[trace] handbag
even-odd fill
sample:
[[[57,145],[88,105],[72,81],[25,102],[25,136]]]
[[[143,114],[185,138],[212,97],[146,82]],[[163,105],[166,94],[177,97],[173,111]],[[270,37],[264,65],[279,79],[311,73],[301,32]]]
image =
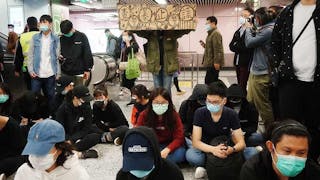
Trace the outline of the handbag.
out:
[[[128,62],[123,62],[122,60],[119,64],[119,70],[122,71],[126,70],[126,69]]]
[[[128,57],[128,61],[127,66],[125,72],[126,78],[130,80],[136,78],[140,76],[141,72],[140,67],[140,63],[136,57],[133,51],[133,48],[131,48],[131,56]]]
[[[146,59],[145,54],[146,53],[142,52],[139,48],[139,50],[135,55],[140,64],[140,69],[141,71],[145,71],[147,70],[146,66],[147,67]]]

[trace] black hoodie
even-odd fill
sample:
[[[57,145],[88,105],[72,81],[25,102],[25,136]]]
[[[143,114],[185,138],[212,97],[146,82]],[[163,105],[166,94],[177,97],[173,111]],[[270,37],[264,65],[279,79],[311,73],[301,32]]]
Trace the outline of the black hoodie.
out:
[[[152,147],[153,147],[154,155],[155,168],[154,169],[147,178],[141,178],[144,180],[183,180],[184,178],[181,171],[180,170],[176,165],[170,162],[165,159],[161,158],[159,145],[158,144],[157,138],[155,134],[152,129],[145,127],[139,127],[131,129],[127,132],[125,139],[124,137],[124,139],[123,144],[127,143],[126,142],[127,137],[133,134],[137,133],[142,135],[147,139],[149,140]],[[125,172],[120,169],[120,170],[117,174],[116,180],[137,180],[140,179],[136,177],[129,172]],[[137,164],[139,162],[138,158],[137,160]]]

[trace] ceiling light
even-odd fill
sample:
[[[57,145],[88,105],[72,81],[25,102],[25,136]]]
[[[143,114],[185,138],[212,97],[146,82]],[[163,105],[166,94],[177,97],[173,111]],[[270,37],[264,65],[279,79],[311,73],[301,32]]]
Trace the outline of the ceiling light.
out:
[[[154,0],[159,4],[167,4],[167,1],[165,0]]]

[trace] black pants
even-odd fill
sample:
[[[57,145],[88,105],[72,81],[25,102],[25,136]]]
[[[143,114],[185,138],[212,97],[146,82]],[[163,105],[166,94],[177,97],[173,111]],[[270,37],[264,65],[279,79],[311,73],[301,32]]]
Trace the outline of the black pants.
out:
[[[279,85],[279,102],[280,118],[283,119],[290,118],[298,121],[304,124],[308,129],[311,135],[312,139],[310,150],[310,155],[315,161],[320,154],[320,122],[317,117],[319,116],[320,89],[320,85],[312,82],[304,82],[296,80],[291,81],[281,81]]]
[[[130,79],[130,80],[126,78],[125,71],[124,71],[122,75],[122,80],[121,85],[122,87],[126,87],[127,88],[131,91],[132,88],[135,84],[136,78],[132,79]]]
[[[209,85],[210,83],[215,82],[219,80],[219,70],[217,70],[213,67],[207,67],[207,69],[205,79],[205,84]]]
[[[26,84],[27,88],[27,90],[31,90],[31,78],[29,72],[28,74],[28,70],[27,72],[23,72],[23,78]]]
[[[27,162],[27,157],[25,156],[17,156],[15,157],[10,157],[3,159],[0,160],[0,174],[1,174],[5,173],[6,177],[8,177],[13,174],[13,173],[17,171],[17,170],[23,163]]]
[[[181,88],[180,90],[179,85],[178,77],[174,77],[173,80],[174,84],[176,88],[177,92],[181,92]]]

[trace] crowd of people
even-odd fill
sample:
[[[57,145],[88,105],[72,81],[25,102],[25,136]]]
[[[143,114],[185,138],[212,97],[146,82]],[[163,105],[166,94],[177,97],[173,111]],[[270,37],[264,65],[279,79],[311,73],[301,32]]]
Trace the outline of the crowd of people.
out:
[[[121,61],[126,61],[140,50],[134,34],[148,39],[145,50],[147,61],[147,70],[153,74],[154,88],[150,90],[143,84],[135,84],[136,78],[130,79],[122,72],[122,86],[130,90],[131,100],[128,105],[133,104],[132,111],[129,122],[118,104],[109,97],[108,87],[104,84],[95,86],[92,94],[83,83],[89,79],[93,61],[89,43],[85,34],[74,29],[71,21],[65,20],[60,23],[61,37],[57,36],[51,31],[52,19],[50,15],[40,16],[39,25],[35,17],[28,17],[26,32],[20,35],[14,48],[10,47],[10,51],[15,54],[15,76],[23,75],[28,89],[21,97],[14,98],[7,84],[0,82],[0,179],[8,177],[14,173],[17,180],[24,179],[90,179],[86,169],[80,165],[78,159],[96,158],[100,155],[92,147],[103,142],[122,146],[123,164],[116,176],[116,180],[135,179],[184,179],[180,168],[185,163],[195,167],[195,178],[242,180],[287,180],[291,179],[302,180],[320,179],[320,124],[317,118],[317,105],[320,75],[319,51],[320,13],[320,2],[313,0],[295,0],[284,9],[277,6],[263,7],[254,11],[250,8],[243,9],[239,21],[241,25],[234,35],[229,45],[231,51],[235,52],[234,62],[238,82],[228,87],[219,79],[219,73],[224,64],[224,53],[221,34],[218,30],[218,19],[213,16],[208,17],[206,23],[207,36],[206,42],[200,41],[204,51],[203,65],[206,69],[205,83],[196,85],[193,89],[191,96],[181,103],[179,110],[175,108],[171,91],[172,78],[179,70],[179,61],[177,57],[177,39],[191,31],[124,31],[120,38],[115,37],[108,28],[104,31],[108,40],[107,54]]]

